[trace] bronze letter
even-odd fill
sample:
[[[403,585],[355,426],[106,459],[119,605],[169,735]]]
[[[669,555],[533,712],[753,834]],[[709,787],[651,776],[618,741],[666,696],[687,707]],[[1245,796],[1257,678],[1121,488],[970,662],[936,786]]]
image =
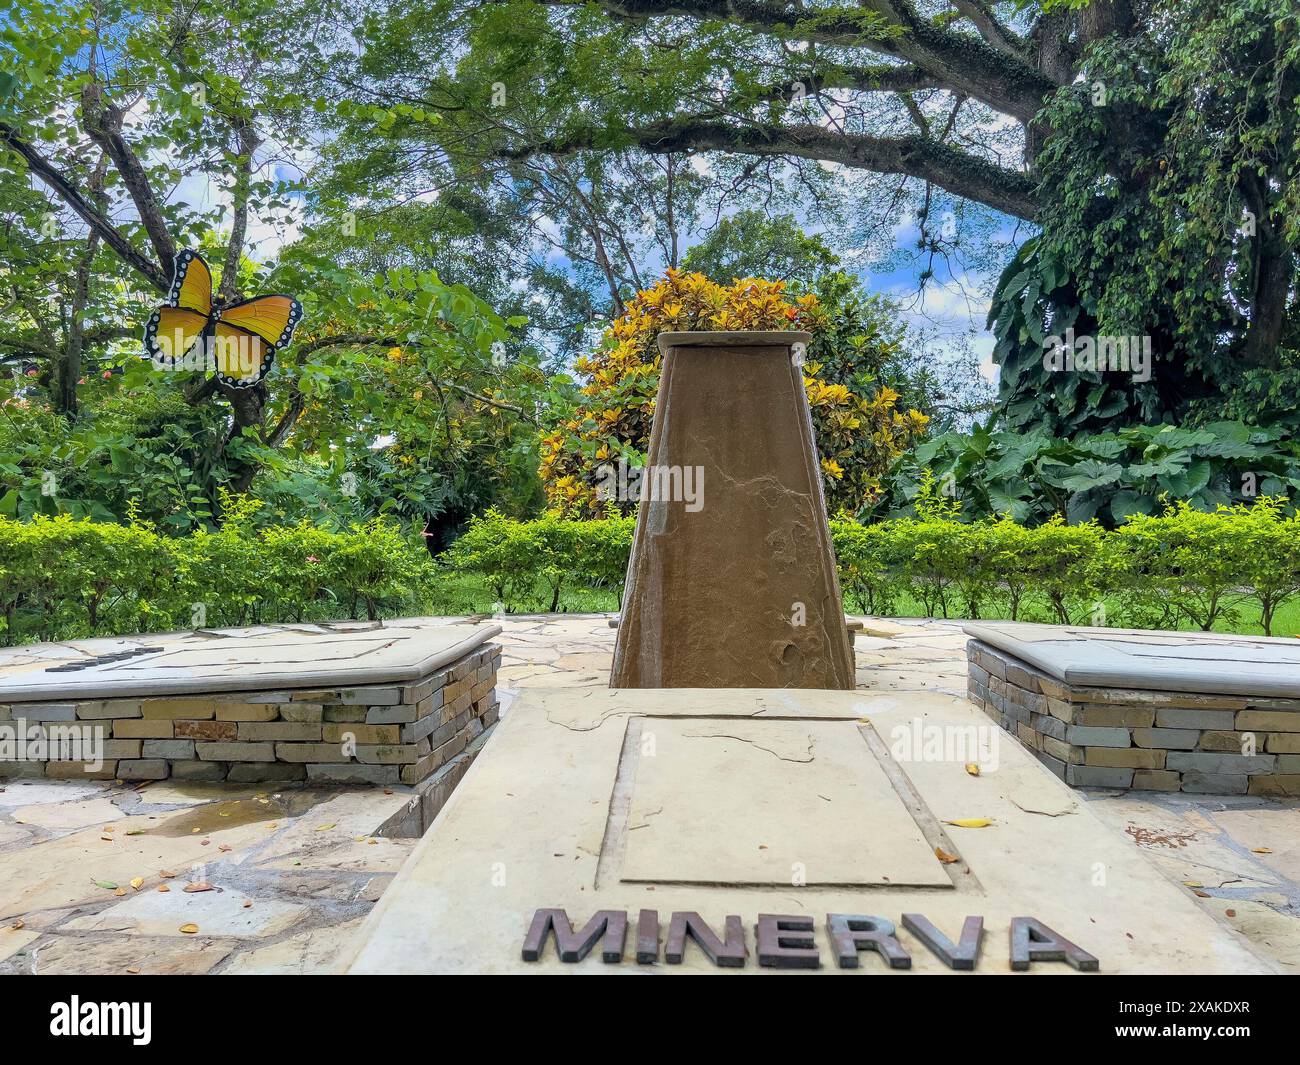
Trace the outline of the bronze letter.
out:
[[[756,949],[760,966],[787,969],[801,968],[815,969],[820,967],[819,953],[816,947],[813,933],[814,925],[812,917],[802,916],[759,914],[755,925]]]
[[[571,963],[582,960],[603,934],[602,959],[605,963],[621,962],[627,930],[626,911],[601,910],[597,912],[576,935],[564,909],[538,909],[527,933],[522,955],[524,961],[536,961],[540,959],[548,933],[553,930],[561,961]]]
[[[1065,961],[1078,971],[1095,972],[1099,970],[1099,960],[1036,919],[1027,917],[1012,918],[1010,926],[1011,968],[1014,972],[1028,970],[1032,961]]]
[[[696,911],[672,913],[665,948],[665,960],[670,964],[682,964],[685,939],[689,935],[717,967],[743,967],[747,956],[743,928],[739,915],[728,915],[725,919],[725,942],[720,940]]]
[[[639,915],[636,939],[636,960],[638,964],[652,964],[657,962],[659,954],[659,921],[657,911],[652,909],[641,909]]]
[[[921,914],[906,913],[902,915],[902,925],[920,940],[952,970],[971,971],[975,969],[981,945],[983,926],[983,918],[979,916],[968,916],[964,922],[959,942],[955,945],[931,922]]]
[[[911,958],[896,939],[896,929],[893,923],[885,918],[873,916],[827,914],[827,927],[840,968],[858,968],[858,952],[862,950],[874,950],[881,954],[891,969],[907,969],[911,968]]]

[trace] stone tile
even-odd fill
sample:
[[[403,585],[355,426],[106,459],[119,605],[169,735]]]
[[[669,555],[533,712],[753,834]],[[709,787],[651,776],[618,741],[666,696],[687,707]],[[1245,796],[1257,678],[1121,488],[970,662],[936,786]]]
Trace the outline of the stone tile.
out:
[[[184,891],[182,877],[173,882],[171,891],[163,893],[147,888],[129,895],[123,901],[95,914],[78,917],[64,923],[59,931],[120,932],[149,936],[190,936],[178,929],[189,922],[199,926],[199,934],[227,938],[263,938],[283,933],[308,912],[303,906],[265,898],[253,899],[237,890],[222,885],[219,867],[207,871],[205,877],[217,890],[191,893]]]
[[[174,734],[174,722],[170,720],[155,720],[134,719],[130,720],[114,720],[112,730],[114,738],[157,739],[171,739]]]
[[[168,762],[162,759],[152,759],[126,760],[117,763],[116,775],[118,779],[130,781],[163,780],[168,777],[170,769]]]
[[[13,820],[18,824],[30,825],[53,831],[74,831],[93,825],[100,825],[115,822],[126,816],[118,806],[104,798],[89,798],[77,801],[46,803],[16,808],[12,813]]]
[[[41,932],[27,929],[15,929],[8,925],[0,925],[0,962],[4,962],[16,954],[24,952],[31,943],[40,937]]]
[[[270,743],[246,742],[222,742],[206,743],[200,742],[195,745],[198,757],[203,760],[242,762],[267,762],[276,760],[275,744]]]
[[[1257,731],[1300,732],[1300,713],[1295,712],[1256,710],[1244,710],[1236,715],[1236,729],[1240,731]]]
[[[1190,750],[1196,747],[1203,733],[1196,729],[1148,728],[1135,728],[1132,733],[1134,744],[1139,747],[1172,750]]]
[[[1182,791],[1190,793],[1205,794],[1242,795],[1247,793],[1249,777],[1243,774],[1214,773],[1197,770],[1187,770],[1182,772]]]
[[[231,721],[220,721],[212,720],[196,721],[180,720],[173,723],[175,739],[214,741],[235,741],[238,737],[238,724]]]
[[[363,919],[357,918],[340,924],[314,929],[296,934],[278,942],[240,952],[221,970],[221,975],[296,975],[317,974],[329,971],[340,952],[361,925]]]
[[[216,714],[218,703],[214,698],[172,698],[146,699],[141,701],[141,715],[145,720],[212,719]]]
[[[1240,754],[1195,751],[1189,752],[1177,751],[1169,753],[1166,762],[1166,768],[1179,771],[1194,770],[1209,773],[1250,774],[1271,772],[1274,767],[1275,757],[1268,755],[1245,756]]]
[[[1147,770],[1162,769],[1165,765],[1166,752],[1162,750],[1136,748],[1122,748],[1088,747],[1086,751],[1084,764],[1091,766],[1100,766],[1118,768],[1130,768]]]
[[[1224,730],[1232,730],[1237,715],[1231,710],[1213,710],[1173,707],[1157,709],[1156,722],[1158,727],[1166,728]]]
[[[317,783],[342,784],[396,784],[400,782],[399,767],[395,765],[375,765],[359,763],[312,763],[307,764],[307,780]]]
[[[153,758],[187,760],[195,758],[195,741],[191,739],[175,739],[171,740],[144,740],[142,754],[144,758]]]
[[[303,741],[320,742],[322,734],[322,725],[302,722],[273,721],[271,722],[242,722],[238,724],[238,738],[242,741]]]
[[[201,936],[168,937],[126,936],[107,939],[97,936],[55,934],[46,937],[39,946],[31,949],[31,971],[41,975],[126,976],[129,969],[138,969],[142,975],[200,975],[209,972],[230,954],[234,942]]]
[[[1179,773],[1173,771],[1157,769],[1139,769],[1135,771],[1132,787],[1137,790],[1145,790],[1167,792],[1176,792],[1180,790],[1181,782]]]
[[[26,782],[0,781],[0,808],[25,806],[72,801],[102,795],[103,787],[92,782],[54,781]]]
[[[1229,753],[1244,754],[1243,737],[1253,736],[1256,749],[1262,751],[1264,746],[1263,737],[1255,734],[1235,731],[1215,730],[1208,730],[1201,734],[1197,746],[1202,750]]]
[[[227,779],[231,783],[239,783],[293,781],[306,781],[306,770],[304,765],[278,762],[237,762],[230,764]]]
[[[219,703],[216,709],[216,720],[229,722],[272,721],[279,715],[280,707],[274,704]]]
[[[325,743],[341,743],[349,741],[359,744],[395,744],[402,741],[402,728],[395,724],[370,725],[364,724],[324,724],[321,740]]]
[[[1127,748],[1130,744],[1130,734],[1127,729],[1114,727],[1093,727],[1073,725],[1067,729],[1066,738],[1068,742],[1078,746]]]

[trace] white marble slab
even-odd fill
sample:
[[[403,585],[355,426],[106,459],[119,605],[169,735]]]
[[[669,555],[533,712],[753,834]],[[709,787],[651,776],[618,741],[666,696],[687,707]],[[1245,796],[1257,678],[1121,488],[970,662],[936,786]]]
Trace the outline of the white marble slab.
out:
[[[1036,667],[1068,685],[1300,698],[1300,639],[1211,633],[1171,632],[1031,624],[971,622],[963,626],[965,633]]]
[[[501,632],[500,625],[458,623],[442,618],[407,618],[387,621],[270,625],[84,640],[0,649],[0,703],[98,699],[302,688],[334,688],[416,681],[466,654]],[[72,672],[49,669],[66,665],[86,665]],[[101,656],[131,652],[131,656],[108,661]]]

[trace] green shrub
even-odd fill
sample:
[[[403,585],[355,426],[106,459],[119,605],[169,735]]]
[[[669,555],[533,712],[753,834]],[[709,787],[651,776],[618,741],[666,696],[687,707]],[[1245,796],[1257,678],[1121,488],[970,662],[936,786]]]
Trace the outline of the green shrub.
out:
[[[61,515],[20,522],[0,517],[0,638],[9,643],[127,632],[343,617],[377,618],[419,612],[438,599],[440,583],[464,591],[463,573],[482,579],[496,600],[493,610],[563,610],[565,603],[607,602],[608,591],[621,595],[635,524],[632,518],[518,521],[488,510],[434,564],[423,545],[380,519],[337,532],[310,524],[257,526],[255,505],[229,499],[222,528],[178,538],[162,536],[146,523],[102,523]],[[1271,498],[1206,513],[1180,503],[1155,516],[1135,515],[1113,532],[1093,521],[1069,526],[1057,516],[1031,529],[1008,519],[957,522],[957,505],[932,495],[918,516],[863,526],[847,520],[830,522],[846,606],[877,616],[918,607],[929,616],[995,617],[1151,628],[1226,626],[1253,603],[1265,632],[1271,633],[1280,609],[1300,598],[1300,519],[1286,514],[1284,500]]]

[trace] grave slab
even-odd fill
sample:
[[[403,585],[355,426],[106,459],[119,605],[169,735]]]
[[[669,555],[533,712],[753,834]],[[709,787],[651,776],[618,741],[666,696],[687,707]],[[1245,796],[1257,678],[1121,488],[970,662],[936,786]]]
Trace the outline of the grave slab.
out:
[[[857,969],[840,969],[827,930],[827,914],[891,921],[915,972],[951,972],[902,918],[920,914],[955,942],[970,915],[985,920],[976,972],[1009,972],[1011,921],[1030,917],[1097,958],[1103,973],[1248,973],[1277,971],[1231,930],[1221,926],[1027,753],[965,700],[933,693],[877,694],[818,690],[686,689],[660,690],[575,688],[523,692],[441,813],[340,958],[338,969],[354,973],[636,972],[760,973],[755,927],[761,914],[811,918],[821,973],[847,975],[892,973],[878,954],[863,952]],[[630,925],[621,961],[605,964],[599,943],[580,962],[562,962],[550,936],[536,961],[523,961],[523,942],[537,910],[562,908],[578,930],[599,910],[624,911]],[[721,938],[727,917],[738,917],[747,952],[743,969],[718,968],[688,939],[680,964],[667,964],[664,937],[676,912],[697,914]],[[658,911],[654,964],[636,962],[638,913]],[[1030,972],[1074,974],[1064,962],[1035,960]]]
[[[1065,684],[1084,687],[1118,687],[1152,690],[1300,698],[1300,640],[1203,632],[1171,632],[1015,623],[967,623],[963,630],[970,636],[1033,665]]]
[[[39,701],[102,699],[306,688],[328,689],[415,682],[467,654],[501,632],[500,626],[447,624],[441,619],[406,618],[393,621],[271,625],[71,641],[0,650],[0,704]]]

